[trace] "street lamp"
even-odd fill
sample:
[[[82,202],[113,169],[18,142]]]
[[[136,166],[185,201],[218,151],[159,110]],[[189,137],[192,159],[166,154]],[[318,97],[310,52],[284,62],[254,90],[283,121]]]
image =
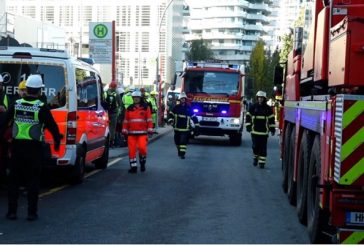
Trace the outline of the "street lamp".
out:
[[[158,94],[158,99],[157,114],[157,118],[156,129],[158,128],[159,120],[159,109],[161,105],[161,100],[160,81],[161,78],[160,73],[160,69],[159,65],[160,61],[159,60],[160,52],[159,47],[160,49],[160,42],[161,26],[164,18],[169,7],[172,3],[175,0],[170,0],[166,6],[163,12],[159,23],[158,30],[158,46],[157,48],[158,52],[156,60],[156,90]]]

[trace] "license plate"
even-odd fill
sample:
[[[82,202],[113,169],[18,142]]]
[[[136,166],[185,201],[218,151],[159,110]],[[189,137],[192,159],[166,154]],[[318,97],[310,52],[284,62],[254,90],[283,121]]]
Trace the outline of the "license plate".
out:
[[[211,117],[202,117],[202,120],[205,121],[217,121],[217,118]]]
[[[355,225],[359,225],[364,226],[364,212],[347,212],[346,215],[346,223],[348,224]]]

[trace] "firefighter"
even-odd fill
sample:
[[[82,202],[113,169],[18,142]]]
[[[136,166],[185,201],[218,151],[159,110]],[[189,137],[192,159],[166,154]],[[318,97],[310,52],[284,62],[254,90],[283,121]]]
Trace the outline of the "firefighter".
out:
[[[250,107],[246,115],[246,128],[249,133],[251,133],[252,141],[252,147],[254,156],[253,165],[257,167],[258,163],[260,168],[264,168],[266,162],[267,150],[267,141],[269,132],[270,130],[272,137],[275,133],[275,124],[274,115],[271,107],[267,106],[267,100],[266,93],[262,91],[258,91],[256,95],[257,102]]]
[[[11,150],[11,157],[9,179],[8,202],[8,211],[6,218],[12,220],[17,219],[17,205],[19,193],[19,183],[25,181],[27,189],[28,209],[28,213],[27,220],[32,221],[38,219],[38,194],[43,155],[43,142],[44,128],[47,128],[53,137],[55,151],[59,150],[61,136],[57,125],[48,107],[40,100],[41,92],[43,85],[42,79],[40,75],[30,75],[26,81],[27,95],[23,98],[16,100],[14,104],[9,108],[9,112],[7,116],[7,122],[13,119],[12,136],[13,140]],[[23,175],[25,180],[20,179]]]
[[[157,113],[158,109],[158,105],[157,98],[158,92],[156,91],[151,91],[150,94],[149,100],[152,106],[152,114],[153,124],[153,128],[156,134],[156,129],[158,121],[157,122],[158,118]]]
[[[174,130],[174,141],[177,147],[178,155],[181,159],[185,159],[185,156],[187,148],[187,144],[190,133],[191,126],[194,127],[195,123],[195,118],[193,115],[191,108],[187,104],[187,96],[183,91],[179,96],[180,103],[173,108],[169,115],[168,123],[173,124]]]
[[[123,97],[122,96],[122,101],[125,111],[131,104],[132,106],[133,102],[132,95],[131,95],[134,91],[135,89],[133,85],[131,85],[126,91]]]
[[[112,81],[109,85],[107,92],[105,92],[105,101],[106,101],[109,118],[110,123],[109,121],[110,136],[109,143],[110,147],[114,147],[115,139],[115,134],[116,126],[122,103],[120,96],[116,91],[117,85],[116,81]]]
[[[153,134],[153,127],[150,109],[146,103],[142,101],[141,91],[137,90],[132,93],[133,103],[126,111],[124,120],[122,132],[124,135],[128,135],[127,139],[129,151],[129,158],[130,166],[129,173],[133,174],[137,173],[137,150],[139,151],[139,155],[140,171],[143,172],[146,170],[147,145],[148,139],[148,135]]]

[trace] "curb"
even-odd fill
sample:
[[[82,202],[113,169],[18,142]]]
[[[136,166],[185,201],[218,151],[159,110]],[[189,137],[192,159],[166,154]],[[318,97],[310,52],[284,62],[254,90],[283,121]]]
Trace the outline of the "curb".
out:
[[[173,128],[171,128],[167,130],[162,133],[160,133],[149,139],[148,145],[149,144],[150,144],[157,140],[158,139],[159,139],[165,135],[173,131]],[[119,157],[123,157],[128,156],[128,151],[126,146],[125,149],[126,147],[126,152],[123,152],[118,155],[110,157],[109,156],[109,160],[114,159]]]

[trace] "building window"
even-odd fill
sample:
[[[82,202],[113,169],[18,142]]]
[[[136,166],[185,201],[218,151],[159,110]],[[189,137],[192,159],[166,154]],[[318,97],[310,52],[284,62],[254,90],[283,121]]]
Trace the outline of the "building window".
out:
[[[121,10],[122,14],[121,21],[121,26],[130,26],[131,12],[131,6],[122,6],[122,12]]]
[[[22,10],[22,14],[25,16],[27,16],[35,19],[36,17],[36,15],[35,6],[23,6]]]
[[[87,23],[92,21],[92,6],[84,6],[79,8],[79,17],[78,19],[85,25]]]
[[[138,79],[139,77],[139,59],[137,58],[135,58],[134,63],[135,63],[134,66],[134,70],[135,68],[134,73],[134,78]]]
[[[166,40],[166,34],[165,32],[161,32],[160,34],[159,41],[159,52],[165,52]]]
[[[130,33],[128,32],[121,32],[120,43],[120,51],[123,52],[130,52]]]
[[[60,26],[73,26],[74,23],[73,18],[73,7],[71,6],[62,6],[60,7],[60,11],[59,20]]]
[[[41,17],[42,21],[53,23],[54,23],[54,6],[42,6],[41,9]]]
[[[150,6],[142,6],[142,12],[141,17],[142,19],[141,26],[150,26]]]
[[[139,10],[140,12],[140,7],[138,6],[136,6],[136,9],[135,14],[136,14],[135,18],[136,26],[139,26],[140,24],[140,14]]]
[[[142,35],[141,51],[144,52],[149,52],[149,32],[143,32]]]
[[[139,41],[140,43],[139,36],[139,32],[136,32],[135,35],[135,52],[139,52],[139,44],[140,46]]]

